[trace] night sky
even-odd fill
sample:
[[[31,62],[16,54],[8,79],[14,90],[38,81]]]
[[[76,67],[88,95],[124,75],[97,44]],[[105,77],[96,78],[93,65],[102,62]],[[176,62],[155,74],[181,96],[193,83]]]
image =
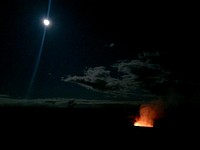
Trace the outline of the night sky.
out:
[[[183,7],[179,4],[158,4],[136,3],[131,1],[95,0],[52,0],[49,18],[51,23],[47,30],[42,53],[37,72],[29,98],[76,98],[91,99],[136,100],[153,99],[156,97],[175,96],[183,98],[183,101],[191,100],[198,101],[199,97],[200,82],[199,77],[199,59],[196,35],[197,33],[195,28],[197,25],[195,8],[191,12],[187,6]],[[42,38],[44,27],[41,20],[46,17],[48,6],[48,0],[9,0],[0,4],[1,19],[0,24],[0,95],[7,95],[13,98],[25,98],[37,59]]]

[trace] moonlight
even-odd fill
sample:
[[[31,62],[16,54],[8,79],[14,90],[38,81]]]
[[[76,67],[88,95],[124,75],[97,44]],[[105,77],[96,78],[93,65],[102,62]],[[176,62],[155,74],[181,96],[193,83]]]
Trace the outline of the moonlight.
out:
[[[49,26],[50,25],[50,21],[48,19],[44,19],[43,22],[43,23],[45,26]]]

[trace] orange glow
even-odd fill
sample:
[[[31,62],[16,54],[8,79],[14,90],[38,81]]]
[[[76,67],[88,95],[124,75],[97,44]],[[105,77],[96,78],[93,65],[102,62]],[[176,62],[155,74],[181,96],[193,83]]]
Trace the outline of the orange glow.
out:
[[[153,121],[148,119],[147,117],[143,118],[145,117],[140,117],[137,119],[136,120],[134,123],[134,126],[149,127],[153,127]]]
[[[144,104],[146,105],[141,105],[140,109],[139,116],[136,117],[133,123],[135,125],[133,126],[149,127],[153,127],[154,125],[154,121],[157,117],[158,116],[157,114],[157,110],[155,106],[156,105],[150,104]]]

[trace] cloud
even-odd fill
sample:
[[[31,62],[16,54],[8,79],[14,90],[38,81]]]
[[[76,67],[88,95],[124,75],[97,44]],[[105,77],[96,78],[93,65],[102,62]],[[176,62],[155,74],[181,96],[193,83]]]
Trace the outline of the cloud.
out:
[[[115,46],[115,43],[111,43],[109,46],[110,48]]]
[[[144,58],[148,58],[160,56],[160,54],[157,50],[156,52],[145,52],[138,54],[138,58],[140,59]]]
[[[146,84],[151,84],[151,85],[155,84],[159,84],[164,83],[169,81],[169,77],[171,73],[171,72],[164,69],[160,64],[156,63],[152,63],[151,59],[143,60],[144,61],[137,59],[139,60],[123,60],[119,61],[113,65],[111,66],[115,68],[116,68],[119,73],[121,73],[125,74],[125,76],[129,75],[128,76],[132,75],[137,76],[137,81],[139,81]]]
[[[71,82],[76,83],[80,85],[89,89],[92,89],[98,91],[106,91],[114,88],[114,89],[117,88],[117,81],[114,79],[110,77],[110,72],[109,70],[105,70],[105,67],[101,66],[97,67],[91,68],[88,68],[88,70],[84,71],[84,75],[82,76],[69,76],[65,79],[63,81],[67,82]],[[111,86],[110,87],[108,83],[113,83],[114,86],[115,84],[115,88]]]
[[[84,75],[82,76],[73,76],[69,75],[68,77],[63,79],[64,82],[69,82],[74,83],[93,91],[100,92],[111,95],[115,97],[130,97],[134,96],[139,95],[143,97],[149,95],[147,96],[152,96],[152,94],[150,94],[148,90],[144,89],[143,89],[141,85],[144,84],[144,80],[152,80],[155,82],[153,83],[160,82],[164,82],[164,80],[162,77],[154,76],[150,77],[150,76],[145,77],[142,81],[140,74],[134,72],[135,68],[139,69],[139,70],[144,68],[145,67],[154,70],[159,68],[159,66],[152,64],[147,63],[149,62],[142,62],[138,60],[133,60],[129,61],[125,60],[126,61],[121,61],[111,66],[118,69],[117,70],[117,74],[119,74],[118,76],[114,77],[111,76],[111,71],[102,66],[92,68],[88,68],[88,69],[84,71]]]
[[[113,43],[106,44],[105,47],[107,47],[111,48],[115,46],[115,43],[111,42]]]
[[[69,76],[62,81],[75,83],[81,86],[94,91],[106,93],[106,94],[117,95],[121,94],[124,96],[127,94],[130,89],[133,89],[137,87],[137,82],[133,81],[138,77],[134,75],[124,75],[120,77],[122,78],[115,78],[110,76],[111,71],[104,69],[106,68],[102,66],[98,66],[100,67],[89,68],[85,71],[83,76]]]
[[[143,69],[148,69],[159,70],[161,69],[159,64],[154,64],[150,63],[150,61],[148,60],[144,62],[140,60],[130,60],[132,61],[127,60],[123,60],[121,61],[120,61],[117,63],[113,65],[113,67],[118,69],[118,73],[119,72],[130,74],[134,73],[136,71]]]
[[[89,68],[85,70],[83,75],[81,76],[74,75],[74,76],[69,75],[65,78],[61,78],[65,82],[69,82],[74,83],[93,91],[100,92],[116,97],[132,97],[137,95],[141,97],[148,96],[152,96],[156,93],[151,93],[154,87],[158,88],[157,85],[161,86],[169,81],[170,72],[164,69],[161,65],[157,63],[153,63],[152,59],[148,57],[151,56],[156,57],[160,55],[158,52],[152,54],[148,52],[141,54],[139,58],[134,60],[120,60],[115,63],[110,67],[113,68],[109,70],[102,66],[98,66],[93,68]],[[144,58],[146,59],[140,59],[141,57]]]

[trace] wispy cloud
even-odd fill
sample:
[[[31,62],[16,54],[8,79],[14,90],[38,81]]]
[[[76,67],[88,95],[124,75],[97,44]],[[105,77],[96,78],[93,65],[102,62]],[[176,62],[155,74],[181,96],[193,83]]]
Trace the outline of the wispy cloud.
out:
[[[139,60],[140,59],[145,58],[155,57],[160,56],[160,54],[157,50],[156,52],[143,52],[139,54],[138,55]]]
[[[139,60],[141,59],[137,59],[135,60],[121,60],[111,66],[112,68],[116,70],[114,76],[112,71],[107,69],[103,66],[93,67],[95,68],[89,68],[85,70],[83,75],[81,76],[73,76],[69,75],[68,77],[61,79],[65,82],[69,82],[74,83],[91,90],[108,94],[114,96],[118,97],[119,96],[127,97],[135,95],[141,95],[139,96],[149,95],[153,95],[147,90],[149,89],[142,88],[148,85],[161,84],[168,81],[168,78],[169,72],[165,71],[159,64],[151,63],[151,59]],[[155,54],[155,55],[149,53],[144,55],[146,56],[144,57],[153,56],[159,56],[159,54]],[[113,76],[110,75],[112,74]]]
[[[133,89],[137,87],[137,82],[134,80],[138,77],[134,75],[124,75],[119,78],[117,78],[111,77],[110,73],[111,71],[105,69],[105,67],[101,66],[98,67],[90,68],[84,71],[84,75],[82,76],[69,76],[62,81],[69,82],[79,84],[79,85],[89,89],[92,90],[105,93],[107,94],[116,95],[123,94],[124,96],[128,93],[129,89]]]
[[[159,70],[161,69],[159,64],[154,64],[150,63],[150,60],[148,60],[144,62],[140,60],[122,60],[112,66],[118,69],[118,73],[119,72],[130,74],[134,73],[136,71],[143,69],[150,69],[157,70],[155,69]]]

